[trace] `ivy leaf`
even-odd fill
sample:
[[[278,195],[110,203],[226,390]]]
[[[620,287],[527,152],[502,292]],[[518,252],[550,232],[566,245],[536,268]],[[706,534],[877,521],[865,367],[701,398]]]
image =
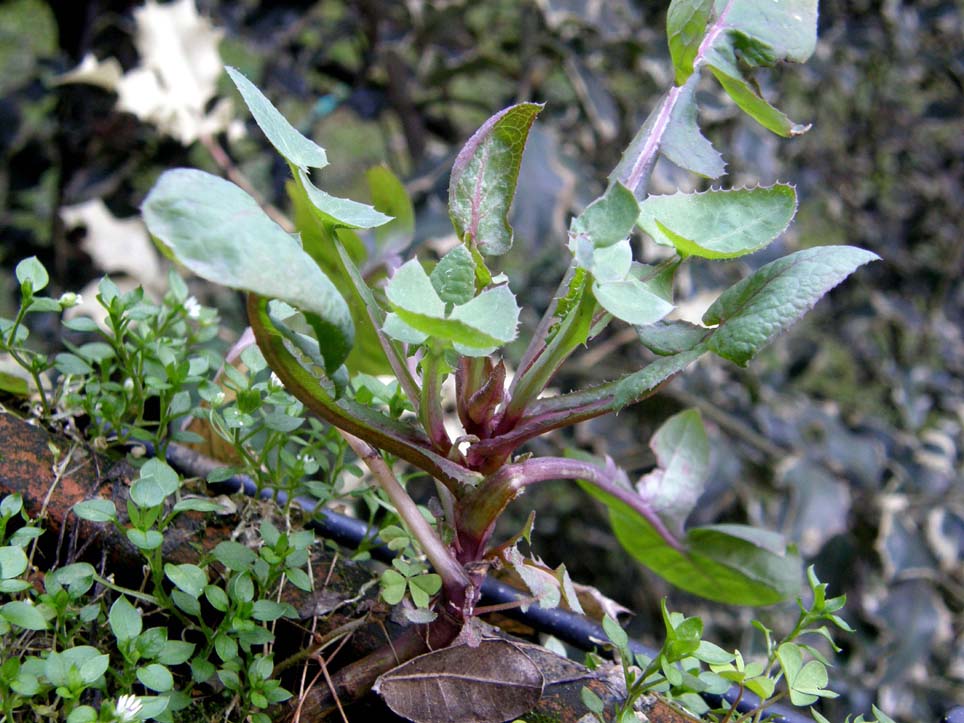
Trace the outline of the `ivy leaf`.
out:
[[[709,469],[709,444],[700,414],[697,410],[689,409],[672,416],[659,428],[650,441],[650,446],[657,458],[658,468],[642,477],[637,484],[637,490],[653,510],[665,521],[673,532],[682,533],[684,522],[702,492]]]
[[[266,215],[254,199],[234,184],[207,173],[190,169],[175,169],[162,174],[142,206],[143,217],[151,233],[165,245],[178,260],[196,274],[211,281],[269,298],[280,299],[304,312],[320,343],[327,373],[332,375],[345,360],[354,340],[354,327],[348,306],[332,283],[292,237]]]
[[[618,181],[611,184],[604,194],[591,203],[581,214],[572,221],[570,231],[571,236],[586,236],[595,248],[611,246],[627,238],[635,225],[638,214],[639,206],[633,193]]]
[[[460,152],[453,165],[449,189],[449,212],[458,236],[486,255],[501,255],[507,253],[512,244],[512,230],[508,220],[508,214],[515,192],[523,152],[531,125],[543,106],[539,104],[522,103],[503,110],[492,117],[472,136]]]
[[[712,304],[703,317],[704,325],[720,325],[707,342],[708,348],[720,356],[743,366],[768,342],[795,322],[824,295],[862,265],[880,258],[872,252],[849,246],[824,246],[799,251],[770,263],[728,289]]]
[[[702,134],[698,124],[698,107],[695,100],[695,90],[700,76],[695,75],[676,91],[677,95],[676,101],[670,113],[669,120],[660,145],[660,152],[676,165],[705,177],[713,179],[720,177],[725,171],[725,164],[720,154]]]
[[[448,304],[465,304],[475,296],[475,273],[476,265],[472,255],[464,244],[460,244],[447,253],[437,264],[430,277],[431,282],[442,301]]]
[[[693,65],[700,45],[704,37],[708,21],[713,8],[713,0],[672,0],[667,12],[667,35],[669,48],[676,74],[677,85],[683,85],[693,72]]]
[[[768,245],[786,229],[796,212],[796,195],[792,185],[778,184],[771,187],[731,190],[715,190],[691,194],[681,192],[670,195],[648,197],[640,206],[639,224],[658,244],[675,247],[681,254],[711,259],[730,259],[754,252]]]
[[[324,168],[328,163],[325,150],[296,130],[253,83],[235,68],[229,66],[225,68],[255,120],[269,141],[282,156],[292,165],[304,171],[308,168]]]
[[[725,4],[710,32],[715,32],[712,43],[705,55],[705,62],[724,89],[739,107],[769,130],[783,136],[791,136],[805,132],[810,127],[795,123],[765,100],[759,92],[750,72],[755,68],[771,66],[780,59],[803,63],[812,54],[816,44],[817,16],[817,0],[732,0]]]

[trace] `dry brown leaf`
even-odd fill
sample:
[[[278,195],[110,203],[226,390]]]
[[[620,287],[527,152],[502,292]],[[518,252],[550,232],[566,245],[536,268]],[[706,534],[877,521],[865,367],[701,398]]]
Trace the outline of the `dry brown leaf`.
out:
[[[477,647],[458,645],[419,656],[383,675],[376,681],[374,689],[395,713],[417,723],[500,723],[523,714],[535,707],[541,698],[544,682],[541,672],[528,656],[517,646],[505,640],[487,638]]]

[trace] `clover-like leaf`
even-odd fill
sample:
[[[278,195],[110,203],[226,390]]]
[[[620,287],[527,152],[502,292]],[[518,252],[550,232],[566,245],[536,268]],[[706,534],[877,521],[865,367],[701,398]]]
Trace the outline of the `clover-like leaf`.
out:
[[[825,689],[829,682],[826,666],[818,660],[811,660],[804,663],[800,646],[792,643],[784,643],[777,648],[777,656],[784,674],[790,694],[791,702],[796,706],[806,706],[815,702],[821,697],[833,698],[838,696],[835,692]]]
[[[253,198],[234,184],[207,173],[190,169],[176,169],[163,173],[142,206],[144,220],[151,233],[171,251],[176,258],[193,272],[211,281],[266,297],[284,301],[304,312],[320,343],[327,373],[332,375],[346,358],[354,338],[354,328],[348,306],[335,287],[295,239],[268,217]]]
[[[796,195],[792,185],[778,184],[773,186],[725,191],[715,190],[695,194],[679,193],[663,196],[649,196],[640,208],[639,224],[658,244],[675,247],[682,255],[691,255],[709,259],[728,259],[751,253],[765,247],[785,230],[796,212]]]
[[[703,318],[704,324],[720,326],[707,341],[708,348],[720,356],[743,366],[768,342],[795,322],[824,295],[862,265],[879,258],[872,252],[849,246],[824,246],[799,251],[770,263],[728,289],[710,306]]]
[[[456,158],[452,171],[449,189],[449,211],[454,226],[460,238],[487,255],[503,255],[511,249],[513,234],[508,219],[509,210],[514,196],[523,153],[530,128],[542,105],[531,103],[522,103],[502,110],[484,123],[465,145]]]

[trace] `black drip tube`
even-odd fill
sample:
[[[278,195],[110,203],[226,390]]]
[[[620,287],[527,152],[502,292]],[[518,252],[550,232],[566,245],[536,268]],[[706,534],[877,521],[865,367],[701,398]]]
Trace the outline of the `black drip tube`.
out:
[[[543,633],[549,634],[578,649],[589,651],[599,647],[599,641],[606,641],[606,636],[602,627],[584,616],[559,609],[548,609],[532,604],[524,612],[519,606],[506,609],[501,614],[521,622]],[[376,533],[365,522],[317,506],[313,499],[297,497],[292,502],[312,516],[306,526],[345,547],[356,548],[366,541],[373,544],[368,548],[373,558],[389,564],[396,553],[378,542]],[[185,473],[195,476],[204,476],[218,464],[180,445],[170,444],[165,457],[171,465]],[[756,709],[760,702],[758,697],[748,691],[741,692],[734,686],[723,695],[703,694],[704,700],[712,707],[718,707],[725,701],[734,706],[738,712],[746,713]],[[482,587],[481,604],[494,605],[514,602],[526,596],[517,590],[494,579],[486,579]],[[812,723],[811,719],[786,706],[775,704],[765,709],[763,717],[775,723]],[[259,494],[255,481],[246,476],[237,475],[213,484],[230,492],[242,492],[251,498]],[[260,493],[262,499],[275,499],[282,505],[288,503],[287,493],[264,488]],[[652,658],[657,651],[631,639],[630,646],[633,653]]]

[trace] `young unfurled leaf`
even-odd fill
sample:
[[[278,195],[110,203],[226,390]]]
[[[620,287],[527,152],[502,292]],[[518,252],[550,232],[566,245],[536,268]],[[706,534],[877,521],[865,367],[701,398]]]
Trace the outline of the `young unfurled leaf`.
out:
[[[346,358],[354,340],[354,328],[348,306],[332,283],[292,237],[266,215],[253,198],[234,184],[204,172],[190,169],[177,169],[164,172],[142,206],[143,217],[151,233],[170,250],[177,259],[195,273],[211,281],[269,298],[280,299],[303,311],[321,343],[327,373],[333,374]]]
[[[415,723],[448,723],[453,720],[468,723],[500,723],[526,713],[536,705],[541,697],[544,681],[540,670],[521,649],[506,640],[485,639],[476,647],[456,645],[419,656],[380,676],[373,688],[394,712]]]
[[[514,196],[523,152],[531,125],[542,108],[540,104],[522,103],[503,110],[488,120],[469,140],[456,158],[452,171],[449,189],[449,212],[456,231],[463,240],[487,255],[501,255],[507,253],[512,244],[512,230],[508,220],[508,213]]]
[[[637,491],[673,532],[682,533],[684,522],[702,492],[705,480],[709,470],[709,443],[698,411],[691,409],[678,413],[664,422],[651,439],[650,446],[657,456],[658,468],[642,477],[637,484]]]
[[[464,244],[460,244],[447,253],[437,264],[430,277],[433,286],[443,302],[454,304],[465,304],[475,296],[476,263],[471,254]]]
[[[610,246],[628,238],[635,224],[639,209],[635,196],[621,183],[617,181],[610,186],[605,193],[594,201],[577,217],[573,220],[570,229],[570,234],[574,236],[584,236],[597,248]]]
[[[225,67],[226,71],[235,85],[259,126],[278,153],[294,166],[303,170],[310,168],[323,168],[328,165],[325,150],[296,130],[253,83],[233,67]]]
[[[720,356],[744,366],[763,346],[797,320],[824,295],[860,266],[879,258],[876,254],[862,249],[846,246],[824,246],[799,251],[765,265],[724,292],[708,309],[703,318],[704,324],[720,326],[707,341],[708,348]]]
[[[792,185],[778,184],[773,186],[725,191],[717,190],[691,194],[679,193],[663,196],[650,196],[640,206],[639,224],[658,244],[676,247],[681,254],[711,259],[728,259],[751,253],[765,247],[787,228],[796,211],[796,195]]]
[[[456,306],[447,315],[445,305],[419,262],[414,258],[398,269],[385,290],[394,312],[387,317],[383,329],[389,336],[406,343],[422,343],[428,337],[452,343],[458,352],[467,356],[484,356],[515,338],[519,310],[514,297],[506,285],[487,289],[464,304]]]
[[[677,85],[683,85],[693,72],[693,63],[705,34],[707,24],[714,5],[713,0],[672,0],[667,12],[667,36],[669,48],[675,71]]]
[[[770,66],[780,59],[803,63],[812,54],[816,43],[817,0],[732,0],[720,8],[721,3],[717,2],[717,18],[712,22],[707,34],[713,34],[712,43],[705,53],[704,62],[737,105],[766,128],[782,136],[790,136],[805,132],[810,127],[794,123],[784,114],[768,103],[759,93],[751,74],[753,68]]]
[[[660,145],[660,152],[676,165],[708,178],[714,179],[724,174],[726,165],[721,155],[701,133],[698,123],[698,107],[695,100],[695,92],[699,77],[694,76],[676,91],[677,95],[675,104],[670,113],[669,120]]]

